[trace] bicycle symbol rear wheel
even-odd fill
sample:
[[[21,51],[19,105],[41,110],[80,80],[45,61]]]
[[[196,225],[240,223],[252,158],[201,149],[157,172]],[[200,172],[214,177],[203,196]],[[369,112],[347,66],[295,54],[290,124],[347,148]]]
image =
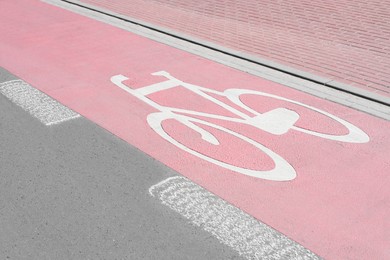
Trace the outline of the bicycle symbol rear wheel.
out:
[[[199,158],[229,170],[240,173],[245,175],[267,180],[280,181],[288,181],[293,179],[296,177],[296,173],[293,167],[283,158],[268,148],[261,144],[245,136],[223,127],[203,120],[186,116],[179,116],[173,113],[161,112],[148,114],[147,121],[151,128],[164,139],[182,150]],[[275,165],[274,169],[265,171],[259,170],[248,169],[230,164],[216,159],[191,149],[173,138],[166,132],[162,126],[162,122],[169,119],[175,119],[180,122],[186,121],[203,125],[213,128],[240,139],[255,147],[272,159]],[[203,128],[202,131],[206,131]]]

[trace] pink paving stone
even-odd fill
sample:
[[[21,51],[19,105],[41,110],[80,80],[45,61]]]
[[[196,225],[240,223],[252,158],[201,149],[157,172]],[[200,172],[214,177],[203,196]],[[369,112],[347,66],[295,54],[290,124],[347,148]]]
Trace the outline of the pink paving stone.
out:
[[[199,39],[208,41],[261,58],[266,59],[320,76],[349,84],[349,74],[356,78],[354,85],[359,88],[375,92],[379,90],[382,96],[390,98],[390,86],[389,82],[390,68],[383,64],[390,64],[390,54],[388,50],[390,43],[390,2],[378,0],[368,1],[350,0],[344,0],[333,2],[326,2],[319,0],[293,1],[217,0],[194,1],[190,0],[81,0],[81,2],[134,18],[182,33]],[[339,64],[338,71],[334,72],[334,64],[336,60]],[[362,76],[360,70],[372,71],[373,72]],[[321,56],[321,63],[318,67],[314,62]],[[343,66],[348,67],[348,77],[343,70]],[[364,61],[370,62],[375,65],[367,65]],[[360,64],[352,68],[349,64]],[[308,67],[305,63],[311,63]]]

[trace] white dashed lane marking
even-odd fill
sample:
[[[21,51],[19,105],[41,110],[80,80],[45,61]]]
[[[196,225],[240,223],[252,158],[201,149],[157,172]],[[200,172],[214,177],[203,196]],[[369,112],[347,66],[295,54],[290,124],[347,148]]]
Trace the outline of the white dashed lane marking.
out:
[[[1,83],[0,84],[0,93],[6,97],[24,110],[28,112],[47,126],[56,124],[73,119],[80,117],[80,115],[71,110],[45,94],[34,88],[25,82],[21,80],[13,80]]]
[[[195,225],[200,227],[210,233],[224,244],[228,245],[235,250],[242,256],[249,259],[322,259],[302,246],[288,238],[282,234],[211,193],[198,185],[183,177],[171,177],[153,186],[149,189],[149,193],[154,197],[158,198],[163,204],[169,207],[191,221]]]

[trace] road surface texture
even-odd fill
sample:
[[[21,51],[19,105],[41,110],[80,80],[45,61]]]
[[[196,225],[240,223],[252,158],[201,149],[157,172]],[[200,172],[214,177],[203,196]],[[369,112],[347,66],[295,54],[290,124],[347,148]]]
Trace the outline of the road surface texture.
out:
[[[4,70],[0,87],[4,117],[2,158],[5,177],[4,215],[5,243],[8,251],[24,256],[29,251],[36,258],[50,258],[62,249],[59,257],[94,258],[92,254],[98,252],[101,258],[155,258],[224,259],[243,257],[251,259],[389,259],[389,180],[390,164],[387,154],[390,149],[389,130],[389,107],[383,101],[372,102],[374,90],[366,86],[354,86],[370,94],[367,99],[323,87],[312,80],[297,79],[253,65],[245,65],[243,70],[226,64],[244,63],[233,59],[218,63],[204,55],[209,50],[177,48],[177,36],[172,46],[137,34],[127,28],[126,19],[118,27],[100,17],[107,16],[87,8],[86,16],[40,1],[21,0],[0,2],[0,65],[22,80],[14,79]],[[19,238],[27,234],[37,243]]]
[[[207,232],[192,225],[178,214],[163,205],[149,194],[148,189],[153,185],[169,177],[178,176],[175,172],[86,119],[82,118],[75,119],[52,126],[46,126],[0,94],[0,171],[1,175],[0,188],[0,259],[241,259],[237,252],[222,244]],[[16,78],[0,68],[0,84]]]

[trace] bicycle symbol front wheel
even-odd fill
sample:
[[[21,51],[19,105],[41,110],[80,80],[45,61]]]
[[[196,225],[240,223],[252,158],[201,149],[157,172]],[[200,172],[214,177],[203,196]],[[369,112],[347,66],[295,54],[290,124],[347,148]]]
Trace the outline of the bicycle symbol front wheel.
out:
[[[184,151],[206,161],[229,170],[257,178],[276,181],[288,181],[293,179],[296,177],[296,173],[293,167],[283,158],[265,146],[249,138],[224,127],[205,121],[195,118],[184,116],[180,116],[181,120],[177,120],[178,116],[172,113],[160,112],[148,114],[147,121],[150,127],[159,135],[167,141]],[[256,148],[267,155],[274,163],[275,167],[271,170],[255,170],[237,166],[216,159],[201,153],[190,148],[173,138],[166,132],[162,126],[162,121],[170,119],[175,119],[180,122],[184,119],[188,122],[195,123],[213,128],[240,139]],[[202,129],[202,132],[207,130]]]

